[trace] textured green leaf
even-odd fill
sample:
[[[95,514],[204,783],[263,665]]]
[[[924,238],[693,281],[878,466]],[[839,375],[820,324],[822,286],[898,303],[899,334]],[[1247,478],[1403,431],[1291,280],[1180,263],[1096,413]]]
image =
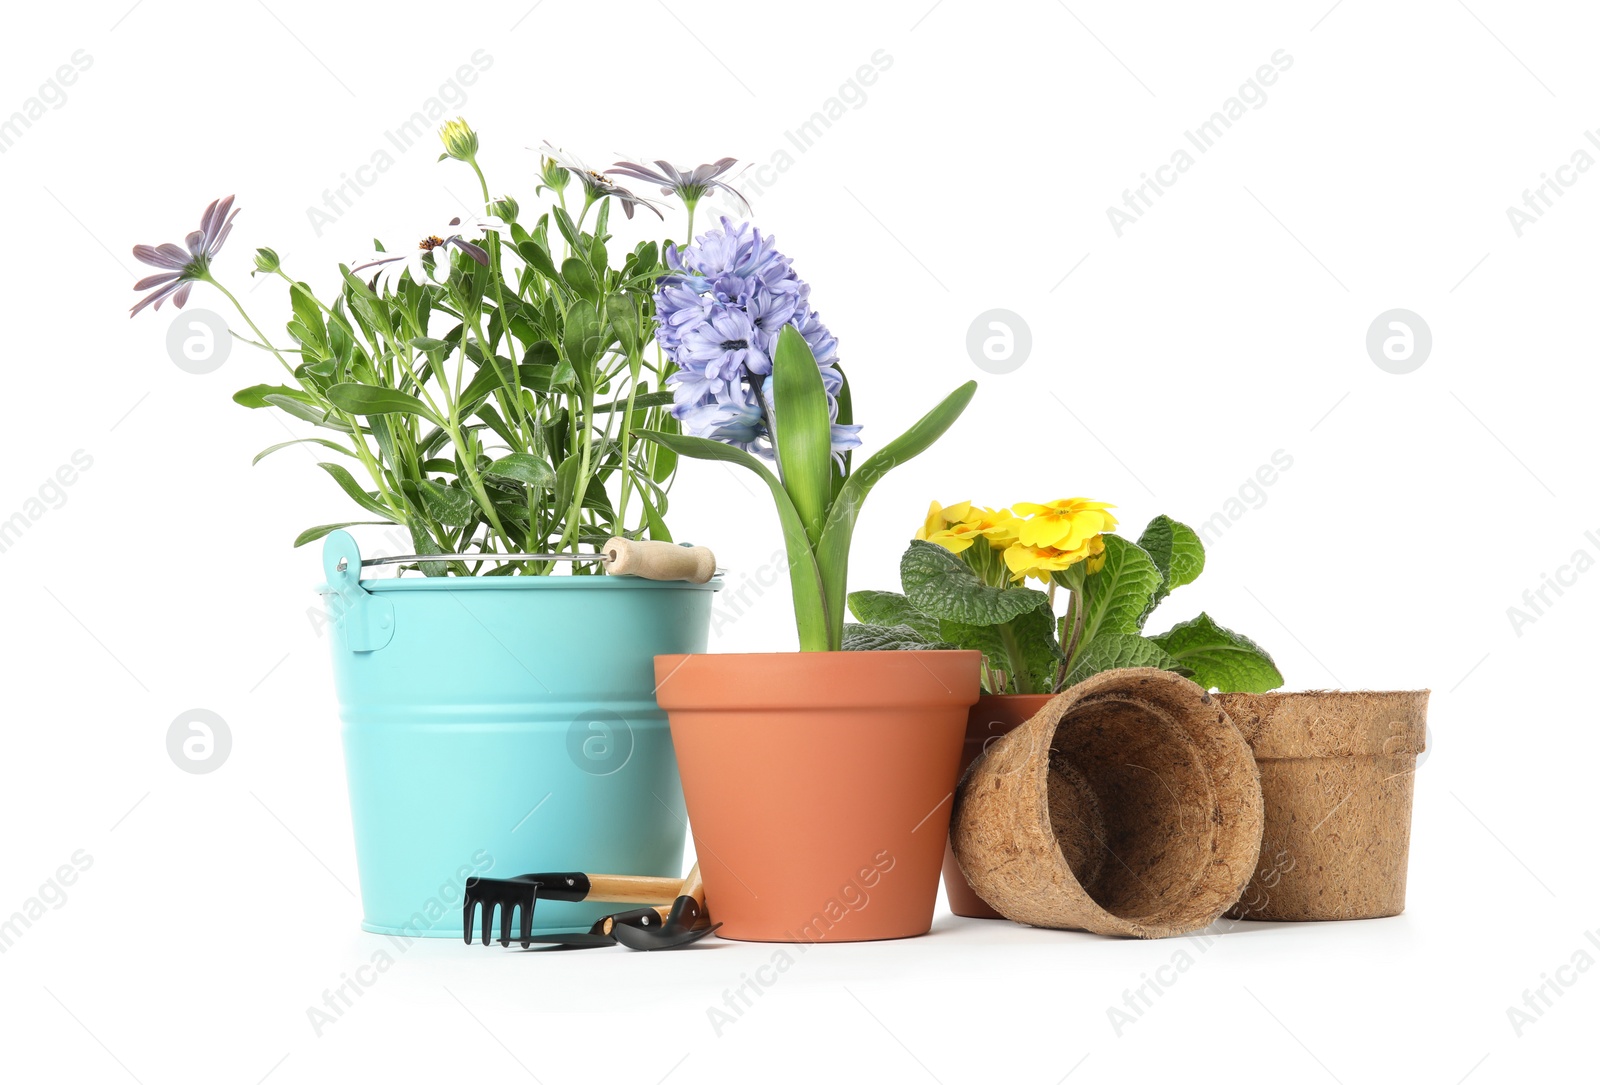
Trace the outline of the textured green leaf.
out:
[[[457,486],[441,484],[429,479],[422,479],[416,484],[424,508],[431,517],[449,527],[463,527],[477,515],[478,505],[473,496]]]
[[[1120,633],[1103,633],[1079,653],[1066,680],[1066,685],[1073,685],[1103,671],[1126,667],[1152,667],[1162,669],[1176,669],[1180,664],[1154,641],[1136,634]]]
[[[1024,662],[1026,673],[1013,675],[1013,693],[1045,693],[1053,691],[1060,667],[1064,658],[1058,638],[1058,629],[1054,614],[1044,593],[1035,592],[1044,597],[1039,606],[1020,615],[1002,627],[1002,635],[1009,635],[1013,640]]]
[[[1103,536],[1105,547],[1105,560],[1101,569],[1085,578],[1086,609],[1082,645],[1091,645],[1098,636],[1105,634],[1135,634],[1139,632],[1153,595],[1162,582],[1161,574],[1150,555],[1137,545],[1113,533]]]
[[[939,639],[939,622],[917,610],[904,595],[892,592],[865,590],[851,593],[847,598],[849,610],[858,621],[872,626],[909,626],[930,641]]]
[[[984,584],[959,556],[934,543],[915,539],[902,557],[900,566],[902,585],[907,597],[918,610],[932,617],[976,625],[998,625],[1039,606],[1048,599],[1044,593],[1024,588],[996,588]]]
[[[1193,672],[1193,679],[1203,687],[1228,692],[1262,693],[1280,687],[1284,680],[1269,654],[1249,638],[1218,625],[1203,611],[1194,619],[1178,624],[1166,633],[1150,638],[1171,656],[1181,666]]]
[[[856,651],[950,650],[952,645],[926,639],[916,630],[908,626],[882,626],[847,623],[843,626],[841,650]]]
[[[482,471],[485,477],[502,478],[548,491],[554,491],[557,482],[556,471],[544,460],[525,452],[514,452],[495,461]]]
[[[1150,555],[1162,577],[1162,583],[1153,594],[1148,608],[1152,609],[1174,589],[1194,581],[1203,570],[1205,561],[1204,547],[1198,535],[1188,526],[1162,514],[1151,521],[1139,538],[1138,545]]]

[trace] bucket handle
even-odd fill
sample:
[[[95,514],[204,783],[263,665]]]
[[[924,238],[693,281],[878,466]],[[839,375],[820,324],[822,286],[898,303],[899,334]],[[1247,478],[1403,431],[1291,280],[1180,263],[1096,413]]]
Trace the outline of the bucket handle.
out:
[[[353,652],[371,652],[385,647],[392,639],[395,623],[393,602],[365,590],[360,584],[360,573],[363,565],[355,539],[343,529],[328,533],[323,550],[323,564],[329,590],[340,599],[339,613],[334,623],[343,633],[346,646]]]

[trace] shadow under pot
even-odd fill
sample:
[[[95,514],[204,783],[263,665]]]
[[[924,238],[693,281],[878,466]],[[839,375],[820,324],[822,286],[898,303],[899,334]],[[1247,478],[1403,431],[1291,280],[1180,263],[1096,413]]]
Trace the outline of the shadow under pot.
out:
[[[1215,699],[1187,678],[1152,668],[1105,671],[1052,698],[1039,712],[981,753],[958,787],[951,838],[959,868],[980,898],[1006,918],[1030,925],[1136,937],[1167,937],[1207,927],[1238,900],[1257,865],[1263,825],[1261,789],[1249,747]]]
[[[1251,746],[1260,771],[1265,807],[1265,827],[1258,869],[1230,917],[1282,921],[1363,919],[1399,915],[1405,907],[1414,779],[1418,755],[1425,750],[1428,690],[1377,692],[1322,691],[1256,694],[1219,694],[1217,698]]]

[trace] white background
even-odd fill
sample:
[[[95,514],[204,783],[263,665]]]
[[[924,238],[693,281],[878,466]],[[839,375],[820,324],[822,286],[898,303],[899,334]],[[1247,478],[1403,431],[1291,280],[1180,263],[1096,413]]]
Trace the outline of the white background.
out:
[[[22,907],[79,851],[93,863],[0,958],[4,1076],[19,1080],[187,1082],[482,1079],[511,1081],[1150,1080],[1522,1081],[1590,1076],[1600,974],[1585,973],[1519,1037],[1506,1011],[1581,950],[1600,921],[1593,843],[1596,725],[1590,678],[1600,574],[1586,572],[1518,630],[1507,611],[1582,550],[1600,558],[1593,466],[1595,237],[1600,171],[1583,174],[1519,238],[1506,213],[1600,126],[1591,9],[1500,0],[1199,5],[928,2],[705,5],[654,3],[360,4],[119,2],[10,12],[0,117],[21,106],[79,49],[92,63],[3,155],[6,445],[0,519],[20,510],[78,449],[93,460],[1,558],[6,594],[0,916]],[[851,587],[892,588],[902,545],[931,497],[999,504],[1080,494],[1116,501],[1131,533],[1163,511],[1198,527],[1281,449],[1294,461],[1211,546],[1206,576],[1170,600],[1157,626],[1206,610],[1272,649],[1292,688],[1432,688],[1432,747],[1418,778],[1408,912],[1396,920],[1312,926],[1244,925],[1211,945],[1128,942],[955,919],[941,908],[928,938],[813,949],[733,1025],[714,1031],[706,1012],[774,950],[724,941],[690,953],[525,955],[440,942],[412,948],[319,1037],[306,1013],[381,945],[362,933],[329,661],[316,622],[317,553],[288,547],[300,527],[345,518],[346,499],[296,450],[250,467],[253,452],[286,436],[275,419],[231,404],[233,390],[275,376],[272,360],[241,346],[211,375],[186,374],[167,355],[170,308],[129,321],[134,243],[182,240],[209,199],[235,192],[243,209],[218,271],[244,292],[252,247],[273,244],[293,274],[328,288],[335,263],[456,213],[471,177],[427,142],[406,152],[318,236],[306,215],[480,49],[493,61],[457,108],[481,131],[490,184],[531,202],[536,144],[547,138],[601,165],[634,155],[691,164],[728,154],[769,168],[755,215],[793,258],[840,342],[869,448],[891,437],[961,380],[981,378],[978,399],[946,441],[877,488],[858,531]],[[770,503],[713,465],[689,464],[673,496],[677,534],[715,546],[736,589],[779,549]],[[1106,213],[1280,49],[1293,66],[1120,238]],[[164,746],[169,723],[191,707],[219,712],[234,736],[230,760],[210,776],[179,772]],[[789,602],[780,588],[718,618],[718,651],[792,648]],[[1424,317],[1435,344],[1420,370],[1392,376],[1367,357],[1368,324],[1396,306]],[[1000,307],[1031,327],[1033,352],[1016,373],[990,377],[968,358],[968,324]],[[892,63],[806,152],[786,138],[880,50]],[[1182,950],[1197,962],[1136,1024],[1114,1031],[1106,1009]],[[242,297],[276,333],[288,306],[270,283]],[[189,306],[223,311],[221,297],[200,287]]]

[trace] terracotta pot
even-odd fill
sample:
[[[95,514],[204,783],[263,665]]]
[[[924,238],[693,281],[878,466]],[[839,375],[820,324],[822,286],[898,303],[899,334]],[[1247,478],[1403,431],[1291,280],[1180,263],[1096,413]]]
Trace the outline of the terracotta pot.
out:
[[[964,774],[985,748],[1031,718],[1051,700],[1052,694],[1015,694],[1011,695],[982,695],[969,712],[958,777]],[[958,916],[986,919],[1004,919],[1000,914],[983,902],[962,874],[951,847],[947,841],[943,866],[943,880],[950,910]]]
[[[1260,771],[1266,819],[1258,870],[1231,917],[1270,920],[1339,920],[1393,916],[1404,911],[1416,756],[1425,749],[1428,690],[1384,692],[1315,692],[1218,695],[1218,699],[1252,747]]]
[[[1260,853],[1263,821],[1261,789],[1249,746],[1212,696],[1187,679],[1167,671],[1138,668],[1102,672],[1058,695],[1031,719],[992,745],[973,765],[958,789],[951,840],[962,871],[984,901],[1008,918],[1031,925],[1139,937],[1166,937],[1204,928],[1236,902],[1252,876]]]
[[[726,938],[778,942],[856,941],[908,937],[930,930],[968,708],[978,699],[980,653],[971,650],[656,656],[658,703],[667,711],[710,912]]]

